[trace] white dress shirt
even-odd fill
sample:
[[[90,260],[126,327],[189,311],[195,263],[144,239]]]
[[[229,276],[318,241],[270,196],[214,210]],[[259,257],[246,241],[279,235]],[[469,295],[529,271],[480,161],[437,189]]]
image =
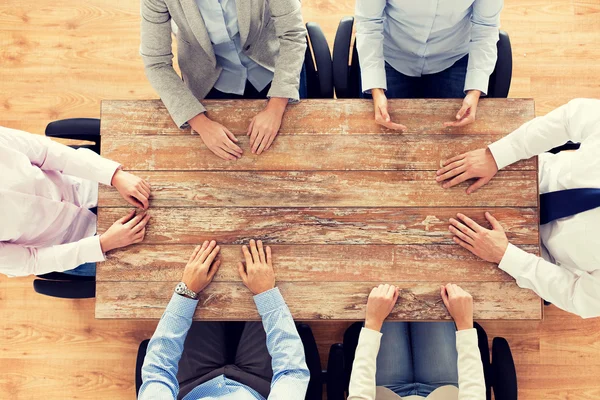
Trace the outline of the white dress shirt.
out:
[[[218,64],[223,68],[214,88],[222,92],[243,95],[245,90],[247,79],[259,93],[273,80],[274,73],[253,61],[243,53],[240,38],[235,0],[196,0],[199,9],[204,21],[207,32],[213,44],[213,48]]]
[[[386,0],[357,0],[355,10],[357,24],[356,29],[356,40],[360,63],[362,80],[362,90],[366,92],[374,88],[387,89],[385,69],[385,61],[404,75],[418,77],[443,71],[468,54],[469,58],[464,91],[476,89],[487,95],[489,77],[494,69],[497,58],[497,43],[499,36],[499,17],[503,4],[503,0]]]
[[[600,207],[568,217],[556,220],[540,226],[543,258],[527,253],[510,244],[499,267],[514,277],[520,287],[532,289],[541,297],[562,309],[586,318],[600,316]],[[576,99],[542,117],[537,118],[525,124],[512,133],[489,146],[499,169],[522,159],[526,159],[539,154],[539,175],[540,193],[579,188],[600,188],[600,99]],[[581,143],[580,149],[573,152],[563,152],[555,155],[544,152],[570,141]]]
[[[451,385],[444,385],[431,392],[426,400],[458,400],[469,399],[486,400],[486,389],[482,362],[478,345],[478,338],[476,329],[457,331],[456,336],[458,379],[458,389]],[[349,387],[349,393],[348,400],[412,400],[423,399],[423,397],[414,395],[402,398],[386,388],[376,386],[376,361],[380,348],[382,333],[364,327],[361,331],[353,365]]]
[[[96,217],[89,209],[97,205],[98,182],[109,185],[119,164],[103,158],[88,149],[76,150],[52,141],[46,137],[12,129],[0,127],[0,224],[0,272],[9,276],[19,276],[69,270],[87,262],[104,261],[98,236],[94,236],[96,232]]]

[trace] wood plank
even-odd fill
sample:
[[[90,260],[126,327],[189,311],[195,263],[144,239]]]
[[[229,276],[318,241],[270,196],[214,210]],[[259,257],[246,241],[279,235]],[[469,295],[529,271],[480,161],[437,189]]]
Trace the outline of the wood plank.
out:
[[[317,245],[313,246],[295,245],[272,245],[273,259],[278,281],[316,281],[320,282],[351,281],[392,281],[400,277],[404,281],[417,282],[432,276],[443,282],[464,281],[480,282],[485,281],[513,281],[512,277],[502,271],[494,264],[485,262],[459,246],[451,245]],[[151,245],[141,244],[110,252],[96,275],[97,281],[176,281],[181,278],[186,263],[195,246],[191,245]],[[237,265],[244,260],[240,245],[223,245],[221,249],[221,266],[214,278],[215,282],[240,280]],[[526,252],[537,253],[537,246],[520,246]]]
[[[294,318],[300,320],[364,320],[366,303],[369,292],[378,282],[330,282],[325,287],[317,282],[278,282],[277,286],[280,290]],[[172,294],[177,281],[172,282],[97,282],[96,318],[132,318],[155,319],[160,318]],[[473,295],[476,306],[473,314],[476,319],[541,319],[541,300],[532,291],[520,289],[514,282],[455,282]],[[198,306],[194,318],[205,320],[260,320],[250,291],[241,282],[215,282],[210,285],[200,294]],[[398,301],[390,315],[389,320],[442,320],[450,318],[439,295],[440,282],[407,282],[391,281],[402,289]]]
[[[124,133],[118,136],[112,135],[102,141],[102,155],[121,163],[127,170],[437,170],[440,166],[441,161],[470,150],[485,147],[504,135],[443,135],[401,135],[397,134],[377,135],[320,135],[308,136],[280,135],[270,150],[260,155],[251,154],[248,136],[239,136],[239,144],[245,154],[236,161],[223,160],[213,154],[204,144],[199,136],[188,134],[174,138],[168,135],[146,135],[142,136]],[[535,159],[519,162],[506,168],[510,170],[535,170]]]
[[[409,128],[405,134],[444,134],[454,133],[467,134],[506,135],[534,117],[534,103],[532,99],[491,99],[483,98],[479,103],[476,122],[462,128],[445,128],[444,122],[453,121],[463,101],[459,99],[388,99],[388,109],[392,120],[402,123]],[[287,107],[280,130],[280,135],[325,134],[341,135],[350,134],[396,134],[374,122],[373,105],[371,100],[361,99],[308,99]],[[192,128],[180,129],[174,124],[162,102],[157,100],[127,101],[103,100],[102,105],[102,136],[110,136],[159,134],[179,136],[189,134]],[[246,135],[250,120],[267,105],[265,100],[206,100],[202,102],[207,108],[207,116],[225,126],[235,135]]]
[[[251,238],[260,239],[269,244],[452,244],[451,234],[448,230],[448,220],[460,211],[483,226],[489,226],[484,216],[484,211],[489,211],[501,222],[511,243],[518,244],[538,245],[538,216],[536,208],[403,208],[185,208],[154,208],[150,210],[151,218],[147,226],[144,244],[197,244],[212,238],[222,244],[244,244]],[[106,231],[116,220],[129,212],[129,208],[99,208],[98,233]]]
[[[304,171],[282,172],[192,172],[171,171],[167,172],[139,172],[139,176],[148,181],[152,185],[151,207],[383,207],[459,207],[467,204],[472,207],[536,207],[538,202],[536,171],[501,171],[484,187],[473,194],[467,196],[466,189],[471,182],[465,182],[454,189],[444,189],[435,179],[435,172],[420,172],[406,171],[400,172],[330,171],[322,172]],[[128,204],[114,188],[100,185],[99,207],[122,207]]]

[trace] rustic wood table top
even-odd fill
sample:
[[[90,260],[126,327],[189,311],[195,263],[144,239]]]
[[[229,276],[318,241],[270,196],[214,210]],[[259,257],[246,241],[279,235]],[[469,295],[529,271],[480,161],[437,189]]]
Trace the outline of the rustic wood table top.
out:
[[[486,227],[484,212],[491,211],[504,227],[510,242],[530,252],[539,253],[537,159],[521,161],[499,172],[490,183],[472,195],[465,194],[467,183],[445,190],[434,180],[440,161],[495,141],[534,117],[534,102],[530,99],[482,99],[475,124],[461,128],[443,128],[443,122],[452,120],[462,101],[458,100],[388,100],[392,119],[409,127],[404,134],[378,127],[372,119],[372,103],[367,100],[306,100],[288,107],[278,136],[271,149],[259,156],[251,154],[246,133],[251,118],[264,107],[265,101],[206,101],[208,116],[236,134],[245,154],[237,161],[224,161],[209,152],[199,136],[177,128],[160,101],[106,101],[102,102],[101,133],[102,156],[121,162],[124,168],[149,181],[152,187],[150,218],[144,243],[110,253],[97,271],[96,318],[160,319],[195,245],[214,238],[222,247],[222,264],[211,285],[201,295],[194,319],[211,320],[259,320],[250,291],[242,285],[236,266],[242,259],[241,246],[254,237],[272,246],[277,284],[296,320],[363,320],[369,289],[380,283],[394,283],[402,292],[389,320],[438,320],[450,318],[439,296],[440,284],[455,282],[474,295],[476,319],[542,319],[541,300],[531,291],[519,288],[511,277],[492,264],[482,261],[452,242],[447,221],[461,211]],[[97,230],[101,233],[131,208],[113,188],[100,187]]]

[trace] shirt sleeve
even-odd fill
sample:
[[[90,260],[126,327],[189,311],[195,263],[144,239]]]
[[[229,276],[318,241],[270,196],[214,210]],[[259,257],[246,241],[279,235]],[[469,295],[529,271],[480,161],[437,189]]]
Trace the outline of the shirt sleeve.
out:
[[[22,153],[28,157],[32,164],[43,170],[54,170],[69,175],[108,185],[111,185],[112,178],[120,164],[102,157],[88,149],[81,148],[76,150],[72,148],[54,141],[47,137],[13,129],[0,127],[0,143],[9,148]]]
[[[583,143],[592,136],[600,136],[600,130],[593,127],[600,123],[600,100],[594,99],[575,99],[545,115],[529,121],[507,136],[493,143],[489,147],[499,169],[522,159],[527,159],[545,152],[553,148],[564,144],[569,141]]]
[[[368,93],[375,88],[379,88],[387,90],[384,55],[383,54],[383,48],[384,36],[383,36],[386,0],[357,0],[355,8],[356,28],[356,42],[361,72],[362,90]]]
[[[274,97],[287,98],[293,102],[299,101],[299,93],[300,75],[304,62],[307,43],[307,31],[303,22],[301,8],[301,4],[299,0],[270,0],[268,3],[271,16],[280,45],[279,53],[275,61],[274,76],[268,93],[268,97]]]
[[[380,332],[366,328],[362,328],[356,350],[349,386],[349,395],[348,400],[375,400],[376,396],[376,361],[380,346],[382,335]]]
[[[475,328],[456,332],[456,345],[458,356],[457,364],[458,368],[458,379],[459,393],[458,400],[486,400],[486,390],[483,366],[479,349],[477,332]]]
[[[497,60],[497,44],[499,37],[500,13],[503,7],[503,0],[476,0],[473,4],[473,11],[471,19],[471,39],[469,45],[469,57],[464,89],[465,91],[474,90],[480,90],[484,95],[488,92],[489,78],[493,71]]]
[[[600,316],[600,276],[600,272],[596,271],[592,273],[582,272],[578,274],[573,272],[568,269],[551,263],[539,257],[523,251],[510,243],[499,265],[500,268],[515,278],[519,287],[532,290],[542,298],[562,309],[585,318],[590,318]]]
[[[275,288],[254,296],[254,300],[263,323],[267,339],[267,347],[272,359],[273,378],[271,384],[271,389],[268,399],[273,400],[304,400],[307,391],[310,375],[305,360],[304,348],[291,314],[278,288]]]
[[[178,366],[183,350],[185,341],[198,301],[190,299],[174,293],[149,343],[142,370],[142,385],[138,396],[138,400],[176,400],[179,392],[179,384],[177,378]]]
[[[18,276],[39,275],[52,272],[60,272],[73,269],[85,263],[92,262],[100,262],[105,260],[100,244],[99,236],[91,236],[75,242],[43,248],[26,247],[21,245],[10,243],[0,242],[0,271],[8,276]]]

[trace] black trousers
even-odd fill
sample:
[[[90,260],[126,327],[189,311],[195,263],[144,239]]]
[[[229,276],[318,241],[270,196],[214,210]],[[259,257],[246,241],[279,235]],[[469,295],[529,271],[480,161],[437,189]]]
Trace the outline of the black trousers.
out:
[[[224,375],[228,378],[248,386],[260,393],[264,398],[268,398],[272,376],[271,358],[266,345],[266,335],[261,322],[209,322],[195,321],[192,325],[187,335],[182,356],[179,363],[178,380],[180,386],[179,399],[181,399],[197,386],[218,376]]]

